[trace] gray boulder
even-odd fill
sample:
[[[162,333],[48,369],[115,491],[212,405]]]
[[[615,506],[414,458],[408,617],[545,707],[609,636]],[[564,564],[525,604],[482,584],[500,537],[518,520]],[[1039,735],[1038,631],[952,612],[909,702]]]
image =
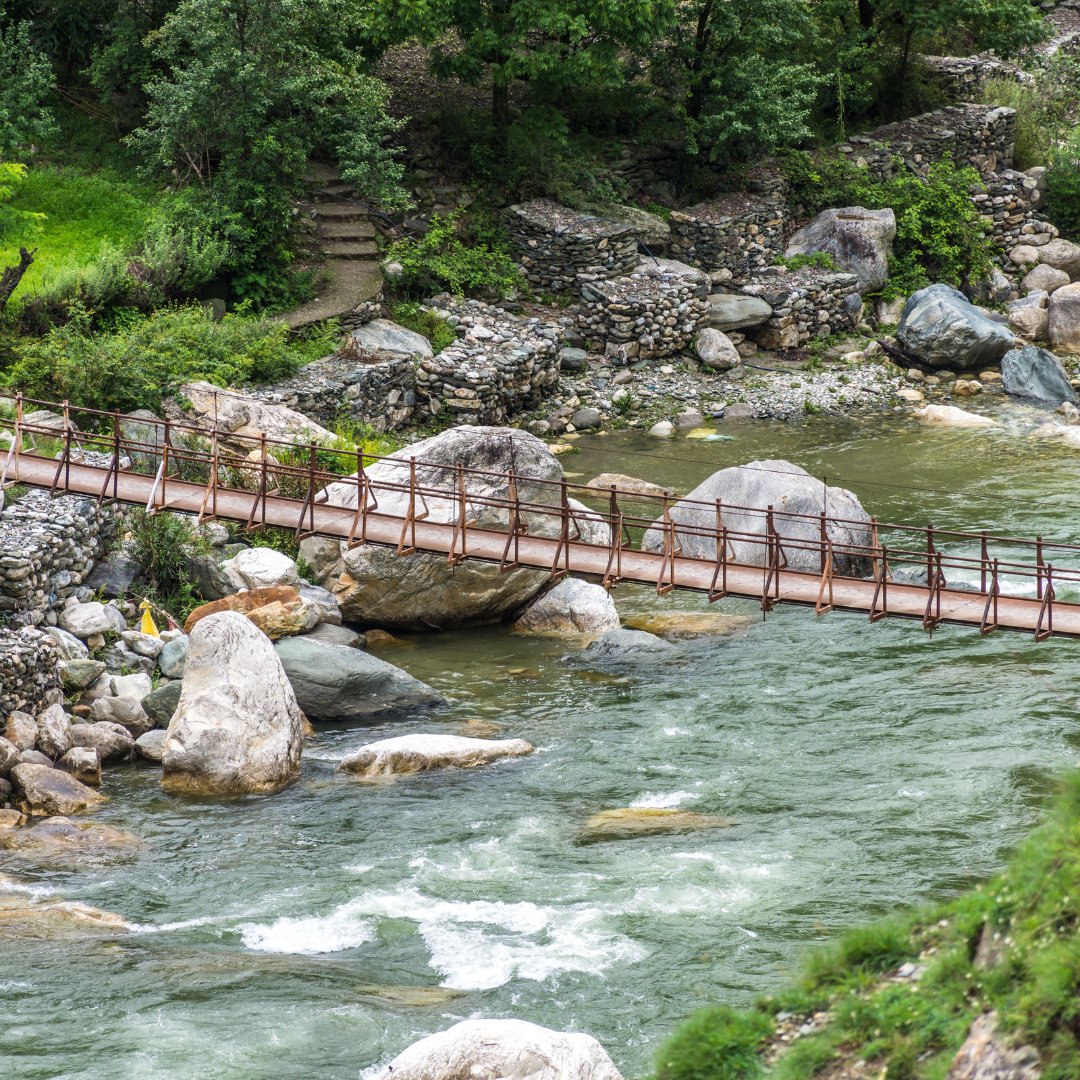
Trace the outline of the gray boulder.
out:
[[[94,808],[106,801],[104,796],[81,783],[64,771],[40,764],[20,763],[13,768],[10,775],[19,808],[26,814],[45,816],[66,816]]]
[[[107,697],[96,700],[91,706],[90,719],[95,722],[105,721],[125,728],[135,739],[156,725],[145,711],[140,701],[134,697]]]
[[[141,703],[144,710],[158,728],[164,728],[168,726],[179,702],[182,686],[181,681],[175,681],[160,687],[143,699]]]
[[[1048,243],[1037,249],[1037,261],[1067,273],[1073,282],[1080,280],[1080,245],[1068,240],[1060,238],[1054,238]]]
[[[1049,294],[1070,283],[1069,273],[1043,263],[1040,263],[1027,273],[1021,281],[1021,288],[1026,294],[1035,291],[1044,291]]]
[[[352,331],[351,338],[359,349],[397,358],[422,360],[432,358],[434,354],[431,344],[426,337],[389,320],[375,319]]]
[[[300,550],[325,587],[334,592],[346,621],[398,630],[438,629],[503,621],[539,593],[550,579],[545,570],[519,569],[502,574],[498,566],[470,560],[454,568],[443,555],[419,553],[400,559],[393,548],[364,543],[349,550],[338,542],[313,537],[302,542]],[[458,463],[487,471],[493,475],[466,478],[467,516],[481,528],[507,529],[508,511],[478,499],[506,500],[508,491],[505,475],[512,467],[518,477],[518,494],[522,503],[558,507],[563,469],[546,445],[534,436],[516,429],[465,425],[411,445],[366,470],[373,484],[408,484],[410,456],[429,464],[416,467],[419,485],[454,492]],[[607,524],[584,516],[585,507],[571,501],[582,536],[590,542],[607,544],[610,534]],[[459,514],[456,498],[427,497],[427,522],[455,522]],[[529,535],[552,538],[560,535],[561,523],[557,515],[523,514]],[[355,509],[357,497],[356,481],[346,480],[331,484],[323,491],[329,504]],[[404,516],[408,501],[408,493],[381,488],[376,488],[380,511]]]
[[[313,720],[364,720],[401,710],[445,704],[445,700],[437,691],[390,664],[355,648],[321,642],[306,636],[284,638],[273,645],[301,708]]]
[[[620,660],[631,660],[650,657],[668,652],[674,648],[672,644],[648,632],[628,629],[617,629],[607,631],[590,644],[580,655],[589,660],[607,659]]]
[[[129,760],[134,754],[134,738],[126,728],[119,724],[108,721],[102,721],[86,724],[72,724],[70,730],[72,747],[85,747],[95,750],[103,763],[119,760]]]
[[[74,604],[66,608],[60,613],[58,621],[61,628],[76,638],[84,640],[92,636],[123,632],[127,627],[122,615],[115,607],[92,601],[87,603]]]
[[[166,731],[159,729],[155,729],[142,734],[135,742],[135,751],[137,756],[155,763],[161,763],[162,761]]]
[[[70,749],[63,755],[57,763],[58,768],[70,774],[81,783],[96,787],[100,787],[102,780],[101,758],[94,748],[78,746]]]
[[[362,635],[347,627],[326,622],[319,624],[304,636],[322,643],[361,649],[365,646],[365,640]]]
[[[769,304],[759,298],[739,294],[721,293],[713,293],[707,299],[709,309],[699,325],[726,332],[759,327],[772,316],[772,309]]]
[[[45,754],[54,759],[62,757],[73,746],[71,718],[58,703],[50,706],[37,717],[38,731],[37,745]]]
[[[1055,407],[1065,402],[1077,403],[1077,395],[1060,360],[1053,353],[1034,347],[1011,349],[1002,360],[1001,368],[1004,390],[1011,395],[1029,399]]]
[[[833,566],[836,573],[860,577],[870,574],[870,559],[849,549],[870,547],[872,540],[871,519],[852,492],[838,487],[827,486],[798,466],[783,460],[762,460],[718,471],[671,508],[670,513],[683,556],[715,561],[716,500],[722,501],[724,524],[731,533],[763,538],[760,543],[745,538],[729,541],[734,562],[760,567],[768,564],[768,550],[764,540],[767,533],[767,508],[773,506],[775,528],[789,569],[816,572],[820,570],[820,515],[824,508],[827,515],[827,534],[833,545]],[[665,538],[656,521],[642,539],[642,550],[662,552]],[[687,529],[700,530],[709,535],[696,535]]]
[[[76,659],[72,660],[60,660],[59,667],[62,685],[67,690],[80,690],[85,689],[98,679],[106,670],[106,664],[101,661],[90,659]]]
[[[792,236],[786,250],[787,257],[824,253],[831,256],[840,270],[854,275],[858,280],[860,292],[873,292],[882,288],[888,279],[888,262],[896,232],[895,215],[891,209],[872,210],[857,206],[825,210]]]
[[[1020,299],[1013,301],[1009,306],[1009,325],[1020,336],[1031,341],[1045,341],[1048,336],[1049,317],[1047,307],[1048,293],[1042,290],[1037,290]]]
[[[462,1080],[485,1077],[507,1080],[622,1080],[611,1059],[598,1042],[588,1034],[557,1032],[523,1021],[510,1019],[474,1019],[461,1022],[446,1030],[424,1038],[407,1049],[376,1075],[375,1080]]]
[[[1051,347],[1056,350],[1071,353],[1080,353],[1080,282],[1059,288],[1051,297],[1049,303],[1048,331]]]
[[[694,348],[700,361],[708,368],[719,371],[728,371],[740,365],[742,358],[737,349],[725,333],[714,328],[707,327],[698,331],[694,341]]]
[[[222,611],[200,620],[192,630],[180,699],[164,740],[162,785],[169,791],[191,794],[227,795],[277,792],[298,777],[303,738],[303,721],[292,689],[270,640],[240,613]]]
[[[406,775],[443,768],[474,768],[506,758],[526,756],[534,752],[534,747],[524,739],[489,740],[438,733],[415,733],[368,744],[344,759],[340,769],[367,778]]]
[[[175,639],[165,644],[158,658],[158,666],[165,677],[172,679],[180,678],[183,676],[189,643],[186,635]]]
[[[612,597],[602,586],[567,577],[532,603],[512,626],[515,631],[545,636],[562,637],[595,636],[620,628],[620,620]]]
[[[1013,332],[970,303],[962,294],[948,285],[936,284],[914,293],[905,304],[896,336],[904,348],[925,363],[935,368],[975,369],[996,364],[1006,352],[1017,344]]]
[[[44,633],[48,635],[55,642],[60,660],[83,660],[89,658],[89,651],[86,645],[76,637],[58,626],[42,628]]]

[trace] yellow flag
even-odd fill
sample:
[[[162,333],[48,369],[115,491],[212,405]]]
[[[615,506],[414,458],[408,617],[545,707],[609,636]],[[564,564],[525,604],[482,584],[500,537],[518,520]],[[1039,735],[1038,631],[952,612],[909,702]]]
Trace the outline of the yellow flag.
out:
[[[145,600],[139,605],[143,613],[140,625],[140,631],[143,633],[153,637],[159,637],[159,632],[151,613],[151,606],[149,602]]]

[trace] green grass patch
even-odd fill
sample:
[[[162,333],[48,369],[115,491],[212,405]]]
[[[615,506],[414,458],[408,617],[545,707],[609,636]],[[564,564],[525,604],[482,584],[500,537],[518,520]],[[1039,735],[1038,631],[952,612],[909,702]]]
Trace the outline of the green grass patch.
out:
[[[457,336],[452,326],[433,312],[423,307],[417,302],[403,302],[395,305],[391,311],[392,318],[397,323],[426,337],[431,344],[434,352],[438,353],[456,341]]]
[[[853,930],[810,960],[800,981],[743,1013],[716,1008],[695,1014],[672,1037],[657,1057],[658,1080],[726,1080],[730,1077],[762,1077],[771,1080],[811,1080],[838,1061],[869,1060],[873,1072],[894,1080],[943,1080],[974,1019],[995,1010],[1003,1039],[1035,1046],[1041,1055],[1044,1080],[1073,1080],[1080,1075],[1080,772],[1067,776],[1048,820],[1017,850],[1003,874],[945,903]],[[752,1037],[784,1013],[804,1016],[825,1011],[832,1016],[824,1028],[794,1043],[771,1070],[765,1071],[757,1054],[766,1036]],[[900,978],[896,972],[907,962],[923,969],[919,978]]]
[[[79,281],[97,273],[102,263],[124,258],[141,240],[162,198],[155,188],[107,169],[90,174],[78,169],[47,167],[29,169],[23,182],[18,187],[10,205],[15,209],[46,215],[38,234],[30,237],[12,237],[0,250],[0,266],[18,262],[19,241],[37,249],[35,261],[13,296],[13,306],[35,294],[66,294],[75,290]]]

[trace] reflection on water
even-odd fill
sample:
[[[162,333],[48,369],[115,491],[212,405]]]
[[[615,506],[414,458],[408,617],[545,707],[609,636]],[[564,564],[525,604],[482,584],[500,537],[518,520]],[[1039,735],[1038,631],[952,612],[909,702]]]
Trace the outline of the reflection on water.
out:
[[[434,636],[385,657],[443,690],[454,703],[445,713],[362,728],[323,728],[305,754],[301,783],[279,796],[214,805],[165,797],[151,768],[113,769],[104,788],[113,800],[96,818],[133,831],[147,842],[133,861],[52,871],[5,863],[22,881],[123,914],[138,930],[116,939],[0,943],[7,1024],[0,1031],[0,1061],[17,1077],[354,1077],[421,1036],[470,1015],[510,1015],[596,1034],[629,1077],[646,1073],[657,1042],[693,1007],[716,1000],[742,1004],[787,979],[806,950],[853,922],[957,888],[992,871],[1036,817],[1053,772],[1077,756],[1070,661],[1075,644],[943,629],[927,636],[917,625],[780,609],[763,620],[750,603],[725,601],[712,609],[750,617],[735,633],[682,640],[659,658],[600,675],[562,659],[568,647],[491,630]],[[1074,538],[1080,453],[1017,434],[1022,419],[996,432],[949,433],[897,425],[868,436],[843,423],[725,425],[730,442],[663,442],[627,434],[585,440],[563,464],[586,479],[602,471],[627,472],[686,491],[718,467],[765,457],[782,457],[851,488],[879,518]],[[334,770],[339,759],[370,738],[433,729],[528,738],[539,752],[473,772],[431,774],[384,785],[357,784]],[[598,810],[631,806],[735,818],[735,827],[591,844],[578,843],[583,823]],[[707,608],[688,594],[660,600],[642,588],[616,592],[623,614]]]

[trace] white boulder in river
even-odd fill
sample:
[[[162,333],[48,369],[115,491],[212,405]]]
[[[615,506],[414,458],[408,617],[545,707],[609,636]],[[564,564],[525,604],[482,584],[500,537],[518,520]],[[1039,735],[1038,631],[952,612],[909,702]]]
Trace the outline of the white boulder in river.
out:
[[[270,640],[242,614],[222,611],[200,620],[192,630],[179,702],[169,724],[162,749],[163,787],[179,793],[222,795],[276,792],[298,777],[303,737],[302,719],[295,695]]]
[[[567,577],[533,602],[514,623],[512,629],[518,632],[553,637],[594,637],[619,628],[621,624],[613,599],[602,586]]]
[[[310,537],[301,544],[302,553],[326,587],[336,594],[344,620],[396,630],[421,630],[499,622],[522,607],[542,590],[550,574],[526,568],[500,573],[498,565],[469,560],[454,568],[443,554],[418,553],[399,558],[393,548],[364,543],[350,550],[337,541]],[[428,464],[417,466],[417,482],[425,488],[447,491],[447,497],[427,495],[425,523],[457,521],[459,509],[455,497],[458,464],[491,474],[466,478],[467,517],[481,528],[506,530],[509,512],[479,499],[506,500],[508,489],[506,474],[514,470],[520,502],[559,507],[562,466],[541,440],[517,429],[465,425],[411,445],[366,469],[373,484],[409,485],[409,458]],[[558,538],[561,527],[559,515],[523,514],[530,536]],[[355,479],[329,484],[324,493],[330,505],[356,508],[358,495]],[[375,487],[380,512],[403,516],[408,506],[408,492]],[[583,539],[606,544],[610,533],[606,524],[581,518],[578,523]],[[571,501],[572,508],[583,513],[586,507]]]
[[[683,556],[712,560],[716,559],[716,500],[722,503],[723,523],[731,533],[761,539],[730,539],[729,557],[738,563],[753,566],[768,566],[767,511],[770,505],[788,569],[815,572],[820,570],[820,513],[827,512],[827,535],[834,547],[833,564],[835,572],[855,577],[871,574],[870,558],[852,549],[867,548],[872,544],[871,518],[854,494],[840,487],[829,486],[796,465],[783,460],[763,460],[717,471],[669,510]],[[642,550],[653,552],[663,551],[664,537],[659,518],[642,538]],[[739,512],[729,507],[745,507]]]
[[[410,774],[442,768],[469,768],[478,767],[508,757],[521,757],[533,753],[534,747],[523,739],[489,740],[439,733],[405,735],[368,744],[342,761],[340,769],[368,778]]]
[[[480,1080],[484,1078],[503,1080],[623,1080],[609,1056],[598,1042],[588,1034],[557,1032],[524,1021],[509,1019],[463,1021],[444,1031],[430,1036],[409,1047],[376,1076],[376,1080]]]
[[[904,349],[925,363],[936,368],[975,369],[996,364],[1016,343],[1016,337],[1010,329],[970,303],[960,292],[946,284],[934,284],[913,294],[905,304],[896,336]]]

